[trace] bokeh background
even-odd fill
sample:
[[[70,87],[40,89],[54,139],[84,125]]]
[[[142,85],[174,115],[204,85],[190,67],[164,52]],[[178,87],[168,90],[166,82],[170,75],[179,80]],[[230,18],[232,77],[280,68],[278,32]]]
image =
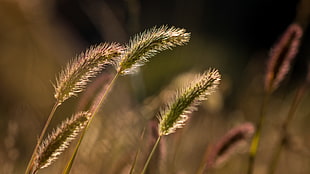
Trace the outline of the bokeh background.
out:
[[[301,24],[305,30],[301,48],[289,74],[271,100],[267,115],[267,119],[257,163],[255,173],[265,173],[282,122],[287,113],[296,89],[304,81],[310,54],[310,42],[309,31],[306,27],[309,21],[310,0],[191,0],[55,0],[51,1],[37,0],[0,0],[0,137],[0,173],[6,174],[15,173],[23,173],[41,130],[54,101],[53,97],[55,78],[68,61],[91,46],[103,42],[118,42],[125,45],[131,36],[154,26],[168,25],[184,28],[191,33],[191,40],[188,45],[164,52],[151,59],[141,70],[139,74],[120,78],[105,104],[99,117],[95,120],[81,149],[73,169],[73,173],[126,173],[139,146],[144,150],[137,163],[138,172],[148,153],[152,135],[148,121],[154,117],[171,92],[184,85],[184,79],[192,79],[192,73],[202,72],[210,67],[218,68],[223,77],[220,90],[196,112],[188,125],[177,133],[166,138],[165,143],[165,153],[159,162],[161,167],[151,167],[150,173],[195,173],[201,162],[204,153],[210,144],[214,143],[231,128],[244,122],[257,122],[263,91],[263,81],[269,50],[286,28],[295,21]],[[292,148],[284,151],[279,164],[278,173],[310,173],[310,141],[309,126],[310,122],[309,95],[306,93],[300,105],[291,128],[294,141]],[[220,168],[210,172],[219,173],[246,173],[247,154],[239,154]],[[82,97],[71,99],[59,108],[51,125],[50,130],[76,110]],[[71,147],[54,165],[39,173],[60,173],[72,151]],[[107,72],[102,74],[106,79],[113,71],[111,67]],[[146,128],[145,138],[141,140],[141,131]]]

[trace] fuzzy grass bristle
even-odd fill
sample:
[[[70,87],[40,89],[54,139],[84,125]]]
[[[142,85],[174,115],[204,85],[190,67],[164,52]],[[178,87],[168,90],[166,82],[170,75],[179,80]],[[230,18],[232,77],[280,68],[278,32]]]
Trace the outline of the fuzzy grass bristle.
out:
[[[55,97],[58,103],[60,104],[72,96],[76,96],[78,93],[83,91],[90,80],[90,78],[94,77],[107,65],[115,64],[116,61],[123,51],[123,47],[118,44],[114,43],[109,44],[105,43],[94,47],[92,47],[84,53],[81,54],[75,59],[69,63],[56,80],[55,91]]]
[[[177,128],[182,128],[185,123],[188,119],[189,114],[191,114],[202,101],[207,99],[207,96],[211,94],[217,88],[220,83],[221,77],[219,73],[216,69],[211,69],[198,76],[196,80],[191,83],[188,87],[183,89],[178,92],[174,100],[167,105],[166,108],[161,111],[159,115],[159,134],[160,136],[169,134],[174,133]]]
[[[71,117],[71,118],[66,120],[43,141],[39,147],[38,150],[35,155],[32,172],[35,173],[40,169],[47,167],[53,163],[64,150],[68,148],[69,144],[77,137],[79,132],[86,126],[90,118],[91,114],[88,112],[79,112]]]
[[[121,57],[118,68],[118,72],[121,74],[127,74],[134,73],[137,69],[137,67],[141,66],[148,61],[150,57],[154,56],[158,53],[165,50],[170,49],[177,46],[181,46],[189,42],[190,37],[190,33],[187,33],[185,29],[183,29],[172,27],[168,28],[167,26],[162,26],[158,28],[155,27],[142,33],[138,34],[130,40],[130,41]]]

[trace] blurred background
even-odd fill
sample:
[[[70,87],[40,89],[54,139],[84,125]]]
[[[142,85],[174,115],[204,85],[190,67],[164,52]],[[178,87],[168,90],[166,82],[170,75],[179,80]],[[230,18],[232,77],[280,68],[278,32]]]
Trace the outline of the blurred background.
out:
[[[15,173],[23,173],[41,130],[55,101],[53,97],[55,78],[67,62],[91,46],[104,42],[118,42],[126,45],[131,36],[154,26],[166,25],[184,28],[191,33],[191,40],[188,45],[161,53],[155,57],[141,69],[139,74],[119,78],[100,115],[94,122],[82,147],[73,168],[73,173],[128,173],[135,153],[140,145],[143,150],[137,165],[139,172],[149,150],[152,134],[149,123],[167,99],[167,95],[184,85],[184,81],[192,78],[193,73],[202,72],[210,67],[218,68],[223,78],[220,90],[202,105],[185,128],[165,139],[166,154],[162,157],[160,167],[151,167],[150,173],[195,173],[209,144],[215,142],[231,128],[244,122],[257,122],[262,99],[264,74],[269,51],[272,46],[291,23],[298,22],[304,29],[304,35],[301,46],[290,73],[272,97],[267,114],[267,122],[257,163],[255,173],[265,173],[270,156],[282,122],[287,113],[296,89],[304,82],[310,53],[310,38],[307,26],[309,20],[310,0],[191,0],[73,0],[0,0],[0,134],[2,138],[0,142],[0,173],[6,174]],[[310,121],[309,96],[306,92],[300,105],[291,128],[297,149],[293,150],[289,149],[283,152],[277,173],[310,173],[310,140],[309,127]],[[241,173],[246,172],[247,156],[242,153],[217,170],[211,171],[215,173]],[[74,112],[83,98],[83,93],[80,98],[72,98],[58,109],[49,130]],[[40,173],[60,173],[72,151],[71,147],[57,162],[47,169],[43,169]],[[103,76],[108,78],[113,72],[111,67]],[[141,140],[141,131],[146,128],[145,138]]]

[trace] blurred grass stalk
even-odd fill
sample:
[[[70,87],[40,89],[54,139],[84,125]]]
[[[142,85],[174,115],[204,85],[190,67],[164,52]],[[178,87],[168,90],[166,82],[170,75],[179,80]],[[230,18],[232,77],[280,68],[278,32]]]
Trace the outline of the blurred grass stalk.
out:
[[[268,173],[270,174],[274,174],[277,168],[282,150],[283,150],[283,146],[285,146],[288,141],[288,130],[289,126],[293,119],[297,109],[303,98],[303,97],[308,89],[309,89],[310,81],[310,65],[308,65],[308,73],[305,81],[297,90],[295,94],[294,98],[287,116],[282,125],[282,128],[280,134],[280,141],[275,148],[277,150],[273,151],[271,162],[269,166]]]
[[[289,71],[292,63],[295,58],[299,48],[301,38],[303,34],[303,30],[299,24],[295,23],[289,25],[285,32],[271,50],[270,53],[267,65],[267,71],[266,71],[264,84],[265,84],[263,101],[262,102],[259,120],[257,124],[257,129],[251,143],[249,155],[249,159],[248,174],[253,174],[254,170],[255,161],[260,143],[262,131],[266,114],[266,107],[268,106],[271,95],[279,86]]]

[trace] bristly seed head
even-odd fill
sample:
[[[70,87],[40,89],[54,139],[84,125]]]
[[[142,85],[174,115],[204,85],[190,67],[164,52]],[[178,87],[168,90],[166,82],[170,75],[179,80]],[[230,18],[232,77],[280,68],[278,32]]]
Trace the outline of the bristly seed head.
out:
[[[177,128],[182,128],[185,123],[188,119],[189,114],[192,113],[201,102],[201,101],[206,100],[208,95],[215,91],[220,83],[221,76],[218,71],[214,69],[210,69],[210,70],[197,77],[197,79],[193,82],[186,88],[178,92],[174,100],[167,105],[160,113],[158,117],[160,121],[159,126],[159,134],[160,136],[169,134],[174,133]]]
[[[150,57],[154,56],[161,51],[167,50],[177,46],[181,46],[189,42],[190,37],[190,33],[186,33],[185,29],[183,29],[172,27],[168,28],[167,26],[162,26],[158,28],[155,27],[142,33],[137,35],[132,39],[130,41],[121,57],[118,67],[118,72],[121,74],[127,74],[134,73],[137,69],[138,66],[142,66],[146,62],[147,62]]]
[[[251,123],[244,123],[228,131],[215,145],[210,147],[209,153],[207,157],[207,165],[206,163],[207,168],[210,168],[217,167],[224,163],[234,154],[239,152],[245,149],[245,145],[249,144],[248,142],[251,138],[255,132],[255,128],[253,124]]]
[[[300,43],[301,38],[303,34],[303,31],[300,25],[296,24],[291,24],[284,33],[281,37],[278,43],[276,43],[270,53],[269,58],[267,65],[267,70],[265,78],[265,91],[267,92],[271,92],[275,90],[279,85],[289,71],[292,62],[298,52],[298,50]]]
[[[79,132],[84,129],[84,128],[87,124],[90,118],[91,114],[88,112],[80,112],[65,121],[45,139],[39,147],[37,152],[36,152],[34,160],[32,169],[33,173],[35,173],[40,169],[47,167],[53,163],[64,150],[68,148],[69,144],[77,137]]]
[[[76,96],[78,93],[83,91],[90,80],[90,78],[94,77],[101,72],[102,69],[107,65],[111,64],[114,65],[118,58],[123,51],[123,47],[116,43],[108,44],[104,43],[94,47],[92,47],[84,53],[81,54],[75,59],[67,65],[65,69],[61,72],[59,76],[56,80],[55,91],[55,97],[59,105],[60,104],[72,96]]]

